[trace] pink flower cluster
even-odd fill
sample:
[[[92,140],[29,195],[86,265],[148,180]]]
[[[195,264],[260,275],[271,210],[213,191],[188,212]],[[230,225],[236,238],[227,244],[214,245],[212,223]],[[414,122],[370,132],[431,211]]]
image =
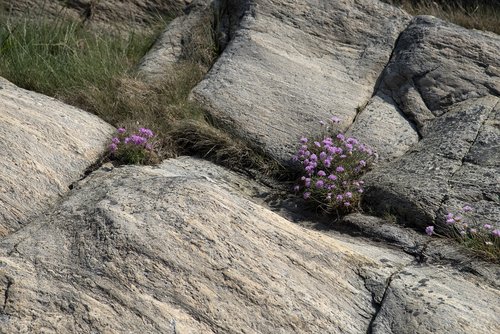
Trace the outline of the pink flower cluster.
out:
[[[457,213],[449,212],[444,216],[444,224],[453,228],[458,233],[460,237],[483,237],[490,236],[495,238],[500,237],[500,229],[494,229],[492,225],[488,224],[478,224],[470,217],[470,213],[474,210],[471,206],[465,204]],[[426,233],[431,236],[434,232],[434,227],[429,225],[426,229]]]
[[[119,149],[119,145],[123,143],[123,145],[135,145],[136,147],[140,147],[145,149],[151,151],[153,147],[149,140],[154,137],[153,131],[147,128],[140,128],[138,132],[134,133],[129,136],[125,136],[127,131],[124,127],[117,129],[118,136],[112,138],[111,143],[109,146],[110,152],[115,153]]]
[[[368,147],[352,137],[348,137],[340,133],[335,136],[324,136],[321,140],[315,141],[304,137],[300,139],[300,146],[296,154],[291,159],[301,164],[303,174],[298,183],[294,188],[295,192],[302,192],[303,199],[316,201],[323,209],[341,211],[349,211],[358,203],[363,192],[363,181],[359,178],[367,169],[369,164],[375,157],[374,152]],[[333,117],[330,122],[340,123],[340,118]]]

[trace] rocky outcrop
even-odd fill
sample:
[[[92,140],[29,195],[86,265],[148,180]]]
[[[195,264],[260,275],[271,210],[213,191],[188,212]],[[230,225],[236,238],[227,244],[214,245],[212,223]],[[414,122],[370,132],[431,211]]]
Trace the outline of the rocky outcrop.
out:
[[[0,151],[2,155],[0,162],[0,236],[16,230],[36,216],[42,213],[62,195],[68,191],[71,184],[82,176],[88,167],[95,163],[104,154],[106,144],[113,132],[113,128],[95,116],[46,96],[19,88],[0,77]]]
[[[319,122],[335,114],[344,120],[337,130],[344,130],[376,149],[382,162],[367,178],[370,185],[365,204],[379,213],[391,212],[400,216],[402,221],[422,227],[440,220],[445,212],[456,210],[467,203],[477,210],[476,218],[490,224],[497,224],[500,219],[500,174],[498,113],[500,90],[500,58],[497,51],[500,47],[500,38],[495,34],[470,30],[427,16],[415,17],[410,23],[406,14],[376,1],[346,1],[324,4],[304,0],[291,4],[278,1],[244,2],[248,7],[224,52],[203,81],[192,91],[192,97],[201,103],[213,117],[228,129],[278,160],[288,163],[300,135],[313,136],[320,133]]]
[[[25,18],[30,16],[37,19],[41,17],[52,18],[68,17],[88,25],[94,26],[101,29],[105,28],[115,30],[135,30],[148,28],[151,24],[156,22],[162,17],[174,17],[179,15],[185,7],[192,0],[139,0],[117,1],[81,0],[49,1],[31,0],[8,0],[0,3],[0,6],[9,11],[12,17],[20,16]]]
[[[212,31],[212,23],[216,10],[210,0],[197,0],[190,4],[189,11],[184,15],[179,16],[170,22],[149,51],[141,60],[136,71],[147,81],[153,83],[162,81],[175,70],[177,65],[184,60],[188,55],[197,50],[187,50],[190,48],[196,48],[197,41],[191,40],[197,38],[205,38],[211,35]]]
[[[130,166],[112,169],[102,168],[78,184],[64,201],[44,219],[34,222],[0,242],[0,295],[6,297],[0,307],[0,333],[46,332],[63,333],[105,332],[110,333],[209,333],[216,332],[233,333],[248,332],[271,333],[366,333],[375,319],[373,330],[390,325],[394,333],[415,332],[421,328],[448,329],[452,332],[483,333],[492,331],[500,324],[493,315],[499,311],[499,292],[486,283],[464,275],[460,276],[461,287],[486,302],[471,309],[464,307],[459,318],[453,318],[455,306],[463,304],[462,294],[442,291],[449,280],[456,280],[452,270],[443,268],[438,275],[430,274],[434,269],[424,266],[411,266],[411,284],[423,285],[420,276],[425,276],[426,285],[444,287],[433,294],[411,290],[410,296],[419,295],[420,299],[411,299],[413,311],[424,310],[429,302],[445,322],[429,322],[423,311],[421,317],[398,316],[384,321],[387,312],[406,313],[386,305],[400,305],[406,287],[405,268],[413,262],[412,257],[386,247],[343,237],[339,239],[302,228],[250,200],[252,192],[263,192],[265,187],[209,163],[189,158],[166,161],[158,167]],[[484,312],[491,314],[482,321],[472,321]],[[387,291],[387,284],[393,281],[398,282]]]
[[[400,10],[377,1],[368,0],[356,1],[350,0],[322,2],[303,0],[290,2],[256,0],[239,2],[247,9],[240,21],[238,30],[232,32],[232,39],[205,79],[192,91],[192,97],[203,105],[211,115],[228,129],[282,161],[287,163],[300,136],[320,133],[319,122],[336,115],[343,119],[341,129],[346,129],[354,120],[358,108],[366,104],[372,95],[379,75],[389,59],[397,37],[407,24],[409,16]]]
[[[500,57],[497,51],[500,47],[500,37],[493,34],[468,30],[431,17],[417,17],[401,35],[392,57],[382,77],[380,91],[390,96],[401,111],[418,129],[421,140],[400,158],[375,169],[369,178],[372,190],[368,192],[367,203],[381,212],[394,212],[402,216],[404,221],[423,226],[441,218],[449,210],[455,210],[468,203],[477,209],[476,219],[484,223],[497,224],[500,220],[500,161],[499,156],[500,126],[500,77],[494,68],[500,68]]]

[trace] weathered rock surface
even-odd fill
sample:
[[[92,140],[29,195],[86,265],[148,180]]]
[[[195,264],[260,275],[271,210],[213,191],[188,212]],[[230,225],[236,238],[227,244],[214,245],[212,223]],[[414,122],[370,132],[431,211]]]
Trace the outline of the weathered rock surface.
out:
[[[110,138],[113,128],[95,116],[46,96],[19,88],[0,77],[0,151],[2,155],[0,162],[0,237],[19,228],[37,215],[41,214],[63,194],[68,191],[68,186],[80,178],[88,167],[96,162],[104,152],[106,143]]]
[[[459,319],[440,312],[446,322],[430,322],[423,312],[442,311],[454,316],[457,305],[467,305],[462,294],[444,291],[449,281],[456,278],[451,269],[443,267],[438,274],[425,265],[413,266],[412,257],[391,249],[355,240],[339,240],[321,233],[303,229],[248,199],[253,192],[261,192],[260,185],[206,162],[187,158],[166,161],[158,167],[128,167],[98,170],[81,182],[61,204],[43,220],[37,221],[0,241],[0,294],[6,298],[0,306],[0,333],[44,332],[49,333],[216,333],[291,333],[366,333],[373,319],[377,320],[374,329],[390,327],[393,333],[413,333],[423,327],[441,329],[445,323],[450,333],[486,333],[500,325],[494,315],[500,311],[500,292],[477,278],[459,274],[460,283],[477,299],[484,300],[472,309],[463,306]],[[400,305],[406,288],[405,269],[411,270],[410,283],[417,286],[424,275],[428,286],[439,286],[435,293],[426,292],[422,297],[412,289],[409,293],[412,310],[421,310],[421,316],[409,317],[389,305]],[[387,312],[393,312],[399,316],[387,319]],[[388,280],[398,283],[386,290]],[[484,314],[485,321],[473,321]],[[377,315],[378,303],[383,311]],[[242,195],[240,189],[251,189]],[[447,299],[440,304],[442,295]]]
[[[372,187],[368,194],[367,202],[381,212],[396,212],[408,222],[423,226],[442,219],[447,210],[454,211],[468,203],[477,209],[476,218],[483,223],[497,224],[500,220],[500,163],[499,154],[500,132],[500,93],[499,89],[500,77],[491,69],[500,68],[500,37],[493,34],[468,30],[431,17],[417,17],[401,35],[392,57],[382,77],[380,91],[392,97],[398,107],[418,128],[422,140],[400,158],[376,168],[368,179]]]
[[[377,1],[368,0],[356,1],[351,0],[318,2],[309,0],[292,1],[240,1],[242,7],[247,9],[240,21],[239,29],[232,33],[232,39],[205,79],[192,91],[192,97],[199,102],[219,121],[229,129],[282,161],[288,161],[300,136],[319,134],[318,122],[336,115],[344,119],[341,128],[345,130],[353,120],[358,108],[366,104],[373,94],[378,77],[389,59],[397,37],[409,22],[409,16],[400,10]]]
[[[116,1],[77,0],[55,1],[25,0],[7,0],[0,3],[4,10],[10,11],[10,15],[24,17],[28,14],[36,18],[44,17],[49,18],[57,18],[62,15],[68,17],[102,28],[108,28],[132,30],[147,28],[162,16],[178,16],[182,11],[191,1],[189,0],[138,0]]]
[[[193,34],[200,33],[200,29],[212,29],[206,25],[210,24],[215,10],[209,0],[199,0],[193,2],[190,6],[187,14],[179,16],[170,22],[155,43],[151,49],[141,60],[136,71],[146,80],[151,82],[160,81],[171,74],[176,65],[184,59],[187,53],[192,52],[192,50],[186,50],[190,43],[189,39],[193,38]]]

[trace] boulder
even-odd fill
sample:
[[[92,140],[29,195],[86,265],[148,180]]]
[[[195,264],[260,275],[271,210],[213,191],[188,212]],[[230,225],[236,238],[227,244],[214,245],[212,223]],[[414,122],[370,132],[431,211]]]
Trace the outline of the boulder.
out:
[[[447,329],[451,333],[486,333],[500,325],[498,318],[500,292],[473,275],[458,274],[461,285],[482,302],[471,308],[463,307],[459,319],[455,308],[469,302],[458,292],[444,292],[446,285],[457,278],[450,268],[440,270],[440,274],[432,274],[435,267],[414,266],[412,257],[399,251],[358,239],[338,238],[299,227],[251,200],[253,194],[265,191],[265,187],[208,162],[187,158],[167,160],[158,167],[134,166],[98,170],[77,184],[69,195],[46,218],[36,221],[0,241],[0,295],[6,296],[0,306],[0,333],[44,332],[49,333],[221,333],[319,333],[364,333],[377,328],[393,328],[394,333],[416,332],[421,328]],[[416,286],[423,275],[428,285],[441,287],[436,292],[420,295],[412,289],[408,294],[413,310],[422,316],[409,317],[400,308],[406,293],[406,267],[418,278],[411,276],[408,281]],[[423,312],[437,311],[444,322],[430,321]],[[399,316],[387,319],[387,311]],[[486,321],[476,321],[479,316]]]
[[[113,128],[97,117],[79,109],[67,105],[55,99],[19,88],[4,79],[0,78],[0,143],[0,151],[2,155],[0,162],[0,236],[16,230],[42,213],[68,191],[71,184],[81,178],[89,167],[98,161],[106,150],[106,145],[112,134]]]
[[[207,37],[207,30],[209,35],[213,19],[214,11],[212,1],[204,0],[199,0],[192,3],[186,14],[177,17],[171,21],[157,39],[152,47],[148,52],[141,60],[137,68],[138,74],[148,82],[161,82],[175,70],[177,65],[183,61],[190,52],[196,52],[196,50],[186,50],[186,48],[196,48],[196,41],[192,41],[196,34],[201,35],[201,38]]]
[[[217,121],[228,129],[282,162],[288,163],[298,140],[303,135],[316,135],[321,133],[319,121],[325,121],[335,115],[344,119],[339,129],[346,130],[355,118],[359,107],[364,106],[371,98],[380,75],[389,59],[397,37],[406,26],[410,18],[406,13],[392,6],[373,0],[313,1],[254,0],[238,2],[240,8],[232,8],[232,12],[243,12],[236,28],[228,35],[232,38],[222,54],[206,77],[192,92],[192,98],[200,103]]]
[[[500,105],[499,74],[492,69],[500,68],[500,37],[494,34],[465,29],[432,17],[415,17],[407,29],[401,34],[391,59],[381,78],[380,92],[389,96],[398,108],[419,132],[420,140],[399,158],[377,167],[367,178],[369,185],[366,203],[380,212],[393,212],[399,214],[405,221],[422,227],[437,222],[443,222],[446,212],[456,212],[467,203],[476,209],[475,219],[482,223],[489,223],[498,226],[500,219],[500,161],[499,156],[500,130]]]

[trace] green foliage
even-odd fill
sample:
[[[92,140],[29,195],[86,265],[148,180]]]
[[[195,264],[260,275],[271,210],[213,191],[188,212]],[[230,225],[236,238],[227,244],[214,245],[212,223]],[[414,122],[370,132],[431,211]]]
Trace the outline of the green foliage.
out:
[[[108,88],[110,80],[126,73],[142,56],[151,45],[154,37],[131,33],[127,37],[113,35],[99,34],[90,31],[79,23],[64,19],[55,19],[39,21],[27,20],[12,22],[0,22],[0,74],[21,87],[64,99],[73,92],[88,89],[104,90]]]

